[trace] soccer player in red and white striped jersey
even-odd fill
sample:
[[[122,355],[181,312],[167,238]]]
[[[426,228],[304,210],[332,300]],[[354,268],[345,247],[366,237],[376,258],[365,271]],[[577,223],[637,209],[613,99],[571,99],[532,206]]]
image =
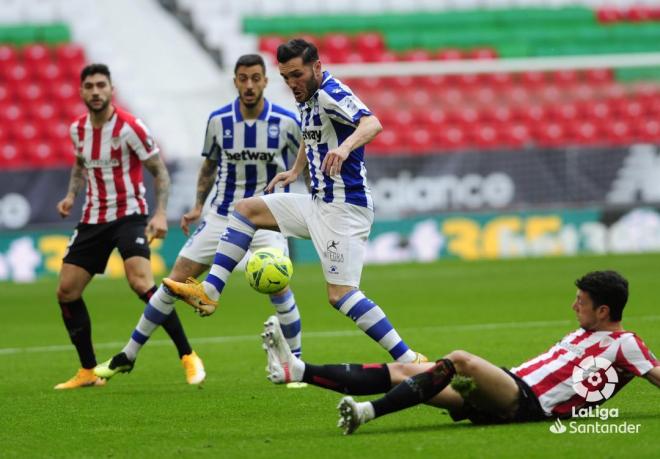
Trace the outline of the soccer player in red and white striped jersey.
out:
[[[624,330],[621,323],[623,310],[628,298],[628,281],[615,271],[595,271],[587,274],[574,282],[578,289],[573,306],[580,328],[569,334],[546,352],[510,370],[495,365],[480,357],[461,350],[453,351],[435,363],[407,364],[402,363],[372,364],[312,365],[294,357],[288,350],[272,318],[267,321],[263,338],[268,357],[268,379],[275,383],[301,381],[347,394],[365,395],[386,392],[385,397],[367,402],[357,402],[345,396],[340,403],[340,427],[348,434],[372,419],[422,403],[447,409],[455,420],[468,419],[476,423],[526,422],[557,417],[570,417],[583,408],[600,405],[613,396],[637,375],[660,387],[660,363],[635,333]]]
[[[96,363],[91,337],[91,324],[82,293],[95,274],[103,273],[112,250],[116,247],[123,259],[127,279],[131,288],[143,301],[147,301],[156,289],[150,264],[149,238],[164,238],[167,232],[166,209],[170,179],[167,170],[148,128],[136,117],[112,105],[113,88],[109,68],[103,64],[90,64],[81,71],[80,95],[89,111],[71,125],[71,136],[76,156],[67,193],[57,205],[57,210],[63,218],[70,214],[76,195],[86,186],[86,197],[81,219],[74,232],[66,252],[60,274],[57,295],[65,325],[79,356],[82,366],[73,378],[56,386],[57,390],[104,384],[92,373]],[[182,361],[199,358],[193,353],[177,316],[173,314],[163,325],[175,343]],[[143,166],[154,178],[156,208],[152,218],[147,222],[148,210],[142,176]]]

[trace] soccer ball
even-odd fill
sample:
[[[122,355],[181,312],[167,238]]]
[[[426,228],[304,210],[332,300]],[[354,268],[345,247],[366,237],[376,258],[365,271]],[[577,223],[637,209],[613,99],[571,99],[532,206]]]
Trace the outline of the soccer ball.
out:
[[[291,261],[280,249],[268,247],[257,250],[252,254],[247,263],[245,272],[247,280],[252,287],[260,293],[269,294],[278,292],[285,288],[288,284],[293,273],[293,269]]]

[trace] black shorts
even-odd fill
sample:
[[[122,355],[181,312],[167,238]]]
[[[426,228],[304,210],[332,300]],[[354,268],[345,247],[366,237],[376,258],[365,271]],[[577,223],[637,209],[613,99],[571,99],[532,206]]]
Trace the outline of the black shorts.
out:
[[[124,260],[134,256],[139,256],[150,259],[150,251],[145,231],[147,223],[147,217],[143,215],[130,215],[108,223],[92,224],[79,223],[76,227],[62,262],[80,266],[92,275],[104,272],[109,258],[115,246]]]
[[[507,418],[488,412],[481,410],[470,405],[466,401],[464,413],[450,413],[453,420],[457,421],[468,418],[473,424],[498,424],[509,423],[532,422],[549,419],[543,410],[537,397],[528,385],[519,377],[506,368],[501,368],[515,381],[519,389],[518,398],[518,407],[515,414],[512,418]]]

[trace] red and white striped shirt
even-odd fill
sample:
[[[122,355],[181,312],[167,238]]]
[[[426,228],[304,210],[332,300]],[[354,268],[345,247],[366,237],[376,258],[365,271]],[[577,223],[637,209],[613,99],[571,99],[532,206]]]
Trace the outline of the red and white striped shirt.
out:
[[[110,222],[122,217],[133,214],[148,215],[148,207],[144,196],[145,190],[142,178],[142,166],[141,162],[157,154],[160,150],[153,140],[148,129],[142,121],[125,111],[116,108],[112,116],[101,128],[93,128],[88,114],[82,116],[71,125],[70,135],[75,148],[76,155],[83,158],[88,174],[86,196],[81,222],[93,224]]]
[[[614,382],[614,395],[635,376],[642,376],[660,363],[653,355],[643,341],[632,332],[626,331],[605,331],[591,332],[580,328],[566,336],[546,352],[510,370],[522,379],[532,390],[538,398],[541,406],[548,416],[567,417],[572,413],[573,407],[577,410],[583,407],[598,405],[604,402],[606,398],[593,402],[587,402],[585,398],[577,393],[574,388],[573,371],[586,358],[593,357],[606,359],[616,371],[618,381]],[[602,368],[602,372],[603,380],[607,378]]]

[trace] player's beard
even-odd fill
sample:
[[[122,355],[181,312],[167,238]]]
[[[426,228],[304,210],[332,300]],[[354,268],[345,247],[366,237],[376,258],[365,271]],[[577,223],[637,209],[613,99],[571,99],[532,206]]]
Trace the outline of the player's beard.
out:
[[[100,107],[101,108],[95,108],[93,107],[91,102],[89,102],[85,101],[85,104],[90,112],[95,113],[101,113],[105,111],[109,105],[110,103],[110,99],[108,99],[104,101]]]
[[[306,101],[310,99],[316,92],[319,88],[320,86],[319,82],[313,74],[312,76],[306,84],[307,95],[306,100]]]
[[[255,96],[254,102],[250,102],[250,103],[246,102],[243,96],[240,97],[242,103],[246,108],[251,109],[255,108],[260,102],[262,100],[263,96],[263,92],[259,92],[261,93],[255,93],[256,98]]]

